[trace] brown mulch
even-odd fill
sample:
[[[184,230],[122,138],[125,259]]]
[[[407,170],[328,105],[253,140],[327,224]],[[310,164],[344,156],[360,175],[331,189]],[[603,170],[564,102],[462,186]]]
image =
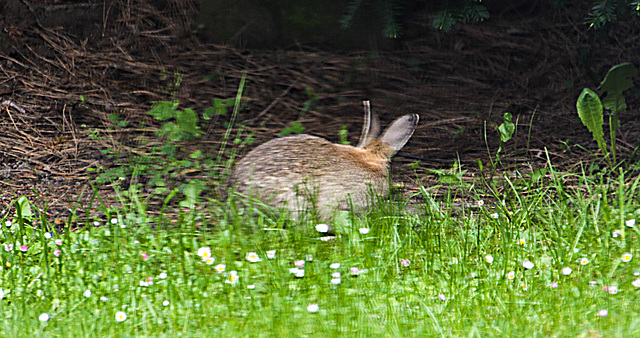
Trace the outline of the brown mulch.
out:
[[[363,99],[370,99],[384,125],[405,112],[418,112],[421,117],[420,126],[403,152],[426,159],[417,173],[421,184],[432,181],[425,168],[448,168],[458,158],[469,164],[481,159],[486,164],[498,148],[499,138],[495,128],[501,123],[503,113],[510,112],[518,122],[518,134],[506,147],[506,158],[522,166],[545,167],[547,149],[554,164],[570,166],[586,155],[577,145],[595,149],[589,133],[578,121],[574,103],[583,86],[595,89],[611,66],[625,61],[640,65],[640,26],[638,17],[613,24],[607,31],[589,31],[582,23],[588,7],[577,5],[560,12],[540,9],[523,14],[511,13],[481,23],[456,26],[453,32],[441,32],[431,29],[429,13],[415,14],[407,26],[408,32],[425,32],[406,39],[397,51],[335,53],[299,47],[294,50],[250,51],[199,43],[190,33],[197,10],[193,1],[176,2],[162,11],[143,0],[127,7],[127,2],[96,3],[97,8],[108,8],[96,36],[87,36],[38,23],[33,8],[22,8],[19,1],[10,1],[25,17],[0,19],[6,28],[0,41],[0,122],[0,207],[21,195],[28,195],[57,217],[67,216],[69,210],[87,203],[92,193],[89,168],[112,166],[115,159],[106,155],[131,151],[153,137],[152,129],[160,124],[146,113],[154,101],[178,99],[181,107],[201,112],[216,98],[235,98],[242,77],[246,75],[243,105],[238,120],[253,131],[258,144],[275,136],[293,121],[301,121],[306,132],[337,141],[340,128],[347,125],[350,141],[355,143],[360,131]],[[623,116],[619,143],[621,154],[629,153],[638,141],[637,97],[631,97],[629,109]],[[216,149],[228,116],[205,125],[207,149]],[[107,115],[116,113],[128,126],[116,128]],[[398,158],[400,173],[413,160]],[[308,93],[315,94],[313,109],[303,112],[310,98]]]

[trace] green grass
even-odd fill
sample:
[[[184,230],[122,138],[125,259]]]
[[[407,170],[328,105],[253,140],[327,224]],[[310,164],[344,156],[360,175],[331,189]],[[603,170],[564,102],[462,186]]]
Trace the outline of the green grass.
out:
[[[337,238],[324,242],[314,223],[297,224],[264,216],[244,209],[239,202],[208,201],[180,214],[150,214],[135,194],[121,194],[122,207],[93,206],[104,216],[99,220],[80,215],[69,219],[61,232],[38,208],[22,198],[3,213],[0,253],[0,286],[5,294],[0,302],[1,336],[333,336],[438,336],[454,337],[520,336],[640,337],[640,290],[632,284],[640,278],[638,225],[628,226],[627,221],[640,217],[637,191],[638,179],[577,176],[552,172],[544,178],[508,174],[476,182],[474,188],[450,187],[449,197],[433,197],[434,188],[422,187],[420,194],[424,201],[408,212],[405,200],[388,201],[366,216],[345,215],[334,224]],[[456,202],[458,194],[472,195],[486,192],[484,204],[477,198],[467,205]],[[210,248],[213,264],[208,264],[197,253],[203,247]],[[304,261],[304,277],[296,277],[291,270]],[[262,261],[250,262],[246,256],[254,251]],[[120,310],[128,316],[122,323],[115,320]],[[235,283],[229,283],[232,270],[237,272]],[[43,312],[49,315],[48,322],[38,320]],[[568,276],[561,273],[566,266],[573,270]],[[535,266],[527,270],[522,262],[529,261]],[[224,272],[217,272],[218,264],[226,264]],[[275,258],[266,257],[269,250],[275,250]],[[622,258],[627,252],[632,258],[626,263]],[[602,310],[609,311],[605,317],[597,315]]]

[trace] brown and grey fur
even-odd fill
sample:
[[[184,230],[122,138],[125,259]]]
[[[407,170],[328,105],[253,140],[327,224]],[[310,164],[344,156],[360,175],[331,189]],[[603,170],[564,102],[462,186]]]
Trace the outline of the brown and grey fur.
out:
[[[230,177],[231,186],[241,195],[247,197],[257,197],[269,205],[288,208],[296,218],[298,212],[315,207],[323,219],[331,219],[336,209],[347,210],[352,206],[359,212],[371,206],[372,192],[379,195],[387,195],[389,190],[389,160],[408,140],[414,132],[419,118],[417,114],[409,114],[399,118],[380,136],[379,120],[376,115],[371,113],[367,102],[365,102],[365,123],[359,145],[356,147],[332,143],[323,138],[307,135],[294,135],[271,140],[255,148],[237,163]]]

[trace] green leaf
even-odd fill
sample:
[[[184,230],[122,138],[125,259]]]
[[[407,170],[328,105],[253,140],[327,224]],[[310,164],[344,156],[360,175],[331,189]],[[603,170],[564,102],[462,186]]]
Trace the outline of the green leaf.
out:
[[[607,151],[606,144],[604,140],[603,125],[603,106],[597,94],[588,88],[585,88],[579,97],[576,104],[578,114],[582,122],[589,130],[592,134],[594,139],[598,144],[603,153],[606,157]]]
[[[498,129],[500,133],[501,141],[501,142],[505,142],[509,141],[512,137],[512,136],[515,131],[515,126],[512,122],[512,115],[509,113],[505,113],[503,117],[504,121],[499,127]]]
[[[198,129],[197,125],[198,123],[198,117],[196,113],[191,109],[188,108],[181,111],[177,111],[176,117],[176,121],[178,125],[183,132],[189,133],[195,135]]]
[[[16,203],[17,203],[17,207],[16,212],[17,216],[27,219],[31,219],[34,215],[32,211],[31,204],[27,198],[28,197],[22,196],[20,197],[19,197]]]
[[[603,95],[607,94],[602,101],[604,108],[610,110],[616,114],[617,112],[626,110],[627,106],[622,92],[623,92],[634,86],[631,77],[637,76],[638,70],[632,63],[624,63],[612,67],[599,87]]]
[[[198,202],[200,193],[206,189],[206,184],[199,180],[195,179],[188,182],[183,188],[182,192],[185,196],[185,199],[178,204],[182,207],[185,207],[193,210]]]
[[[279,134],[280,136],[284,136],[292,134],[301,134],[303,133],[305,129],[300,122],[292,122],[290,126],[283,129]]]
[[[160,101],[158,102],[154,102],[154,105],[151,110],[148,111],[148,114],[152,115],[156,119],[160,121],[164,121],[175,117],[175,111],[179,103],[170,101]]]

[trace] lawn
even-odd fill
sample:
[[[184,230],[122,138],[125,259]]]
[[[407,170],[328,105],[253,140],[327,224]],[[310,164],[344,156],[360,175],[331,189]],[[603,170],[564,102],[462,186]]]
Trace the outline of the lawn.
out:
[[[538,336],[640,336],[640,263],[637,219],[640,215],[637,197],[638,178],[611,177],[596,173],[569,174],[551,170],[544,174],[512,172],[488,175],[471,184],[444,184],[419,189],[416,203],[407,203],[400,193],[379,202],[379,206],[365,216],[343,212],[332,224],[334,236],[327,236],[325,224],[274,217],[237,200],[202,199],[196,208],[182,208],[180,213],[148,213],[134,186],[120,193],[121,206],[107,207],[95,199],[99,217],[80,214],[63,221],[47,219],[46,209],[20,197],[2,213],[1,288],[2,335],[7,336],[275,336]],[[473,196],[460,204],[459,196]]]

